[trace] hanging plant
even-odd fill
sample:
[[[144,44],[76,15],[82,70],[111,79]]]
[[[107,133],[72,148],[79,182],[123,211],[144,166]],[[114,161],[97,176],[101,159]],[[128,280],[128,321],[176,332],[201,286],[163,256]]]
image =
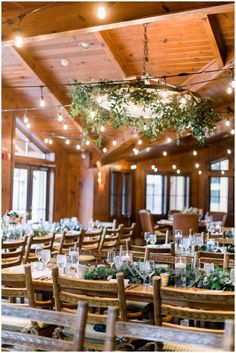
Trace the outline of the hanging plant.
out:
[[[170,129],[181,136],[185,133],[190,133],[203,145],[206,135],[214,131],[217,120],[219,120],[219,115],[212,107],[210,101],[192,93],[187,91],[181,91],[177,88],[166,85],[147,85],[144,80],[138,80],[134,82],[116,83],[109,81],[101,81],[97,83],[88,82],[84,84],[74,80],[74,90],[70,95],[72,99],[70,108],[70,112],[73,117],[80,116],[80,121],[86,133],[90,132],[96,135],[100,146],[102,143],[102,136],[101,127],[107,124],[114,128],[119,129],[127,126],[147,139],[155,140],[160,133],[164,133]]]

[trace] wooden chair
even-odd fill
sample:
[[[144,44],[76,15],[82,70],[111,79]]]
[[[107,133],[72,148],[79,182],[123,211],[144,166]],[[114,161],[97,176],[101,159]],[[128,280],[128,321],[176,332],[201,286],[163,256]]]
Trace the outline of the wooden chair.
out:
[[[87,231],[86,229],[82,229],[81,235],[76,245],[79,247],[80,251],[80,262],[85,264],[90,263],[96,262],[102,238],[103,232],[103,228],[97,228],[99,229],[95,229],[92,231]]]
[[[234,227],[235,222],[234,221],[235,219],[234,214],[225,214],[222,219],[222,226],[225,227]]]
[[[182,230],[182,232],[184,236],[188,236],[189,234],[189,230],[192,229],[193,233],[198,233],[198,215],[188,214],[178,213],[173,215],[173,234],[175,234],[175,230]]]
[[[124,225],[118,225],[120,226],[116,229],[109,229],[105,227],[103,233],[99,248],[99,254],[105,256],[106,256],[107,252],[110,251],[118,249],[118,242],[122,232],[123,226]]]
[[[234,320],[234,292],[223,295],[220,293],[214,293],[214,291],[206,291],[194,288],[195,289],[188,289],[184,290],[183,288],[163,287],[160,286],[160,277],[155,276],[153,279],[154,287],[154,294],[153,298],[154,302],[154,322],[156,325],[174,328],[183,328],[180,324],[179,319],[186,319],[199,325],[199,322],[204,323],[223,323],[227,320]],[[185,327],[188,331],[216,332],[222,332],[222,330],[214,330],[206,327]],[[162,322],[162,316],[171,316],[176,319],[171,322]]]
[[[106,228],[104,227],[111,229],[109,228],[116,229],[118,226],[118,224],[116,219],[115,219],[111,222],[99,222],[99,227],[101,227]]]
[[[223,266],[224,268],[228,268],[233,267],[232,261],[234,261],[234,254],[228,253],[217,253],[202,251],[197,251],[196,253],[195,251],[194,259],[195,263],[200,263],[198,264],[202,267],[204,264],[205,263],[213,263],[214,265]]]
[[[79,303],[76,315],[65,313],[32,308],[13,307],[6,304],[2,305],[2,315],[15,319],[23,320],[37,320],[49,324],[55,325],[62,324],[67,327],[69,327],[73,335],[73,341],[65,341],[41,336],[22,333],[17,333],[2,329],[2,345],[7,346],[10,350],[21,351],[78,351],[82,351],[84,347],[84,338],[86,323],[88,307],[86,302]]]
[[[34,236],[33,234],[28,237],[28,241],[25,254],[24,263],[32,262],[33,261],[37,261],[37,257],[35,254],[35,248],[38,246],[42,246],[43,249],[47,249],[51,251],[53,250],[53,245],[55,237],[55,233],[53,232],[54,233],[44,236]]]
[[[173,256],[175,256],[175,243],[173,242],[170,243],[170,248],[166,248],[162,247],[163,248],[151,248],[147,247],[145,250],[145,261],[151,260],[155,260],[155,256],[156,254],[160,254],[164,255],[165,254]]]
[[[224,216],[227,213],[223,212],[217,212],[213,211],[209,211],[205,214],[205,218],[211,216],[213,221],[214,222],[218,222],[222,221]]]
[[[220,335],[216,333],[193,332],[190,334],[188,330],[172,328],[160,327],[152,325],[145,325],[141,323],[123,322],[117,321],[117,309],[112,307],[108,309],[108,318],[107,325],[105,351],[116,351],[116,337],[125,337],[127,343],[127,338],[130,338],[155,342],[164,342],[164,350],[167,351],[174,345],[178,350],[174,351],[193,351],[191,350],[199,351],[199,350],[203,351],[214,350],[234,351],[234,321],[226,321],[224,334]]]
[[[139,216],[142,229],[142,232],[149,232],[153,234],[154,232],[154,226],[153,217],[150,211],[149,210],[141,209],[143,210],[139,210]]]
[[[124,280],[124,273],[117,273],[117,283],[106,281],[82,280],[59,275],[57,266],[52,269],[53,281],[53,287],[55,302],[55,307],[57,311],[75,312],[74,306],[80,301],[86,301],[89,307],[88,324],[86,330],[85,348],[96,349],[103,348],[105,334],[102,332],[97,332],[92,329],[95,324],[106,324],[107,316],[106,309],[107,311],[108,306],[113,306],[119,308],[119,313],[120,317],[123,321],[127,321],[128,317],[126,307]]]
[[[127,241],[130,245],[135,236],[135,233],[136,223],[132,223],[130,227],[124,227],[124,224],[122,230],[122,231],[118,240],[118,249],[120,246],[121,245],[126,247]]]
[[[140,259],[144,259],[145,255],[146,246],[145,248],[145,246],[131,245],[130,246],[130,250],[132,254],[134,262],[135,261]]]
[[[25,255],[25,249],[27,242],[27,237],[23,237],[25,238],[9,242],[7,241],[2,241],[1,248],[2,246],[1,260],[2,258],[2,265],[1,263],[2,268],[10,267],[19,265],[22,263],[24,255]]]
[[[52,300],[47,300],[41,301],[36,299],[35,292],[32,279],[31,266],[29,263],[24,266],[24,273],[17,273],[11,272],[2,274],[2,302],[10,303],[14,306],[22,306],[39,307],[50,308],[52,305]],[[31,324],[29,321],[25,322],[19,321],[15,322],[15,321],[8,320],[2,323],[7,329],[16,330],[21,330],[26,326],[30,328]],[[38,331],[39,329],[38,325],[34,324],[34,330]]]
[[[58,254],[64,254],[68,252],[70,247],[72,247],[78,243],[82,232],[76,232],[71,234],[70,232],[64,231],[63,232],[60,241],[60,246],[59,244],[58,248],[53,247],[54,250],[58,250]]]

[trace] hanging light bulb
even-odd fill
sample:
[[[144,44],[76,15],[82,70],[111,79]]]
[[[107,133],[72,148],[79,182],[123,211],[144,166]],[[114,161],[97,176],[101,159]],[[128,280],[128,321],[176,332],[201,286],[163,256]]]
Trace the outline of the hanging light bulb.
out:
[[[85,144],[88,146],[90,145],[90,140],[86,140]]]
[[[23,120],[26,125],[29,121],[29,118],[27,116],[25,112]]]
[[[62,112],[58,112],[57,116],[57,120],[60,122],[62,122],[64,119],[61,113]]]
[[[194,167],[198,169],[200,165],[201,164],[197,163],[194,165],[196,166]]]
[[[231,129],[231,134],[234,135],[235,131],[234,129]]]
[[[18,30],[17,29],[14,41],[14,45],[18,48],[22,47],[23,45],[23,38],[20,31]]]
[[[154,172],[157,172],[158,170],[157,166],[156,168],[155,166]]]
[[[107,148],[105,146],[103,149],[103,153],[106,153],[107,152]]]
[[[106,10],[104,6],[99,6],[97,10],[97,18],[101,19],[101,20],[105,19],[107,15]]]
[[[85,153],[81,153],[81,157],[82,159],[86,159],[86,154]]]
[[[49,138],[49,143],[50,145],[53,144],[53,141],[50,139]]]
[[[80,150],[81,148],[80,144],[77,144],[76,147],[77,150]]]
[[[137,145],[142,145],[142,143],[143,143],[141,139],[139,139],[137,143],[139,144]]]
[[[68,139],[66,139],[65,142],[65,144],[69,145],[70,144],[70,140]]]
[[[235,80],[236,79],[232,78],[231,85],[232,88],[235,88]]]
[[[231,149],[227,149],[227,154],[229,154],[229,156],[232,152],[232,150]]]
[[[163,151],[163,153],[162,153],[165,158],[167,155],[167,151]]]
[[[180,102],[183,106],[184,105],[188,102],[187,101],[185,97],[181,97]]]
[[[151,168],[153,170],[157,167],[154,165],[152,165]]]
[[[178,168],[176,172],[178,173],[176,174],[178,174],[182,173],[181,172]]]
[[[224,169],[223,171],[222,169],[221,174],[224,175],[225,173]]]
[[[31,126],[29,122],[26,124],[26,126],[29,130]]]
[[[193,155],[196,156],[198,155],[196,154],[198,154],[196,150],[193,150]]]
[[[202,173],[201,169],[200,171],[199,169],[198,174],[201,175]]]
[[[93,120],[96,114],[96,112],[94,111],[90,111],[90,116]]]
[[[63,127],[64,130],[68,130],[68,125],[66,124],[64,124]]]
[[[116,146],[117,145],[117,141],[115,140],[113,140],[112,143],[113,146]]]
[[[172,169],[176,170],[176,168],[177,168],[175,164],[173,164],[172,167]]]
[[[47,138],[45,138],[44,141],[47,145],[49,143],[49,139]]]
[[[103,126],[101,126],[100,131],[103,132],[105,131],[105,127]]]
[[[43,86],[41,86],[40,89],[41,90],[40,103],[39,102],[40,107],[43,107],[41,108],[45,107],[46,103],[44,99],[43,92]]]
[[[228,117],[225,123],[226,126],[230,126],[230,121]]]
[[[167,139],[167,143],[171,143],[172,141],[172,140],[169,136]]]
[[[227,89],[227,93],[230,94],[232,94],[233,90],[231,86],[230,85]]]

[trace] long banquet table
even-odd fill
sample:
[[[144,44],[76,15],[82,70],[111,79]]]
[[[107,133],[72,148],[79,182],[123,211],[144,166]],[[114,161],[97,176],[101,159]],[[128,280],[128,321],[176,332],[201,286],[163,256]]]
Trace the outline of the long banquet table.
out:
[[[178,288],[169,286],[167,287],[162,287],[168,295],[168,296],[173,297],[173,302],[178,302],[179,305],[183,306],[185,305],[184,294],[185,292],[192,293],[193,297],[199,294],[203,294],[203,303],[202,307],[207,308],[211,306],[211,297],[215,301],[216,296],[219,296],[219,304],[222,309],[224,305],[226,310],[229,302],[233,302],[234,298],[234,292],[231,291],[213,290],[197,288]],[[130,283],[125,291],[127,300],[131,300],[135,301],[153,303],[153,287],[145,286],[141,284]],[[34,289],[47,292],[52,292],[53,288],[53,283],[51,278],[44,278],[43,272],[41,278],[33,278]],[[2,269],[2,274],[8,274],[10,273],[19,274],[24,272],[24,268],[22,265]],[[99,284],[100,280],[95,280]],[[96,292],[93,293],[96,295]]]

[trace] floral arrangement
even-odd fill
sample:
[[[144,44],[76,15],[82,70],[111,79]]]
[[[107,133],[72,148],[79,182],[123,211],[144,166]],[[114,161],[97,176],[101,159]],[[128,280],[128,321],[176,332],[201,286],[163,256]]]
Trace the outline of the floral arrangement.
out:
[[[194,207],[189,207],[191,208],[185,208],[182,212],[182,213],[187,214],[199,215],[200,214],[200,210],[199,209]]]
[[[3,226],[7,226],[7,225],[12,223],[14,224],[18,224],[22,223],[22,216],[19,215],[16,211],[12,210],[10,211],[8,211],[3,215],[2,220],[2,224]]]
[[[105,81],[82,83],[74,80],[74,90],[70,94],[72,101],[70,108],[70,113],[74,118],[79,116],[84,132],[82,143],[86,141],[89,132],[96,136],[96,142],[98,146],[102,146],[102,127],[107,124],[117,129],[129,126],[133,133],[139,133],[146,139],[154,140],[161,134],[169,130],[176,132],[180,138],[186,132],[190,133],[197,138],[200,143],[204,143],[206,134],[214,131],[217,120],[219,120],[219,115],[211,106],[210,101],[190,92],[176,92],[169,97],[164,99],[161,94],[164,88],[160,91],[160,83],[155,87],[146,85],[146,80],[142,79],[131,82],[117,83],[110,81]],[[130,104],[143,112],[135,115],[129,111]],[[104,101],[108,107],[104,108]]]
[[[234,291],[234,284],[230,277],[230,271],[219,267],[215,267],[214,271],[207,275],[204,270],[191,268],[191,265],[187,265],[186,270],[186,286],[189,287],[203,288],[215,290],[221,290]],[[134,276],[126,265],[124,265],[119,269],[114,269],[103,267],[92,268],[88,268],[85,274],[85,279],[98,280],[103,280],[115,277],[118,272],[124,272],[124,277],[134,283],[142,283],[142,279],[138,275]],[[175,281],[175,270],[169,269],[159,268],[155,270],[155,275],[159,275],[162,273],[169,273],[169,285],[174,285]]]

